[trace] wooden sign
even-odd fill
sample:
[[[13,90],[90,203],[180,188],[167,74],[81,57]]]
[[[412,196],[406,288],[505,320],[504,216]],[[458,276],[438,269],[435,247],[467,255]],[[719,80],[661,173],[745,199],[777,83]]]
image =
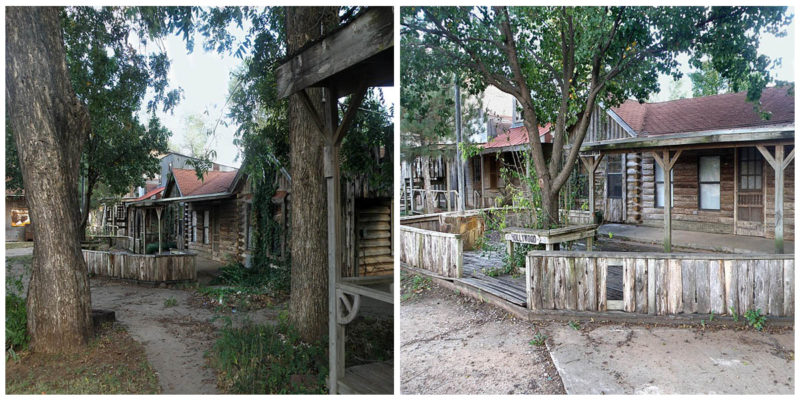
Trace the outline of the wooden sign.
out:
[[[507,233],[505,236],[505,240],[517,243],[536,244],[540,244],[540,238],[537,234],[523,233]]]
[[[30,224],[29,212],[28,209],[11,209],[11,226],[16,227],[20,227],[25,226]]]

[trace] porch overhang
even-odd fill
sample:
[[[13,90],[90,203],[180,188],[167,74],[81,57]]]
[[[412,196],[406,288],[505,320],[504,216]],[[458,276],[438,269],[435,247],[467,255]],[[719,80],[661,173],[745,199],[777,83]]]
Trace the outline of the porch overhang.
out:
[[[679,149],[683,150],[753,146],[757,144],[771,145],[778,144],[793,144],[795,133],[793,125],[782,125],[751,128],[728,129],[724,130],[678,133],[601,141],[583,144],[580,149],[581,153],[601,153],[608,154],[638,152],[646,152],[660,150],[667,148],[674,150]]]
[[[776,125],[707,131],[676,133],[602,141],[583,144],[580,149],[580,157],[590,176],[590,209],[593,214],[594,196],[594,173],[604,155],[611,154],[647,152],[652,153],[656,162],[664,172],[664,187],[671,187],[670,177],[672,169],[682,152],[688,150],[756,147],[775,171],[775,249],[777,253],[784,253],[783,222],[784,205],[783,200],[784,171],[794,158],[794,147],[786,154],[786,146],[794,146],[794,124]],[[671,252],[671,206],[665,206],[664,211],[664,248],[666,252]],[[663,204],[672,205],[671,190],[663,190]],[[768,150],[768,146],[774,148],[772,153]]]

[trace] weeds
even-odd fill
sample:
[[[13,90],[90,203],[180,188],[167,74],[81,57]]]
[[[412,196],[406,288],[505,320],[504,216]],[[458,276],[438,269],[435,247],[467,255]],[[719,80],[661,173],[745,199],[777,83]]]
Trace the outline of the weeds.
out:
[[[178,303],[176,298],[172,296],[164,300],[164,306],[165,308],[177,306]]]
[[[412,299],[414,296],[423,292],[426,290],[430,289],[431,279],[422,275],[414,274],[415,275],[403,277],[403,290],[404,292],[401,297],[401,301],[406,301]]]
[[[760,308],[755,310],[748,310],[744,315],[748,325],[756,330],[761,331],[765,325],[767,319],[766,315],[761,314]]]
[[[733,317],[734,322],[738,322],[739,320],[739,315],[735,310],[733,306],[732,305],[729,309],[732,317]]]
[[[581,328],[579,323],[575,321],[569,321],[568,324],[572,329],[577,331],[581,329]]]
[[[533,339],[529,341],[529,344],[533,346],[541,346],[545,345],[546,340],[547,336],[541,333],[536,333]]]
[[[285,314],[276,326],[262,325],[248,325],[241,328],[226,327],[222,329],[220,337],[211,350],[211,364],[219,371],[218,380],[221,387],[228,393],[262,393],[266,394],[289,393],[326,393],[325,379],[328,372],[325,342],[303,343],[297,331],[286,322]]]

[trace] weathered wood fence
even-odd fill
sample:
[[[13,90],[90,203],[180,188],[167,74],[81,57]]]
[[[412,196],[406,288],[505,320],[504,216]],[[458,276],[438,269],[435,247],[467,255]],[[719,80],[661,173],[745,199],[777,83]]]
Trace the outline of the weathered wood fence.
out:
[[[634,313],[663,315],[667,314],[698,313],[730,314],[731,306],[738,315],[750,310],[760,309],[763,314],[775,316],[794,316],[794,255],[772,254],[706,254],[597,252],[556,252],[533,251],[528,254],[526,262],[526,278],[528,307],[533,310],[603,311],[615,309]],[[607,300],[606,294],[608,270],[610,266],[622,267],[623,298],[622,302]]]
[[[83,256],[89,272],[98,276],[155,283],[195,281],[197,277],[195,262],[196,255],[191,253],[183,254],[144,255],[125,252],[118,252],[83,250]]]
[[[463,245],[461,234],[444,233],[405,226],[400,226],[400,260],[410,266],[430,271],[445,277],[458,278],[462,277],[463,263],[462,257]]]

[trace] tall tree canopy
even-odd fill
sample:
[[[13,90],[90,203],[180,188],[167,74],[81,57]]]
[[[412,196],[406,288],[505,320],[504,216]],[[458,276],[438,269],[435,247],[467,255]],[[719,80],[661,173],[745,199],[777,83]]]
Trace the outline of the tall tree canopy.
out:
[[[454,72],[471,92],[480,91],[490,84],[517,98],[528,132],[537,132],[537,126],[552,123],[554,135],[552,156],[546,158],[537,135],[532,135],[529,151],[542,196],[542,206],[547,225],[558,221],[557,202],[558,192],[568,179],[587,131],[591,114],[596,105],[614,106],[631,97],[643,100],[658,89],[658,74],[667,74],[679,78],[677,55],[687,53],[694,64],[705,57],[714,60],[713,65],[724,79],[749,82],[748,99],[755,102],[760,96],[761,89],[771,80],[769,58],[758,54],[759,36],[764,31],[781,35],[789,21],[784,7],[423,7],[403,8],[401,19],[403,35],[415,35],[426,50],[415,54],[425,57],[427,68],[447,72],[440,75],[444,79]],[[429,81],[433,86],[442,82]]]

